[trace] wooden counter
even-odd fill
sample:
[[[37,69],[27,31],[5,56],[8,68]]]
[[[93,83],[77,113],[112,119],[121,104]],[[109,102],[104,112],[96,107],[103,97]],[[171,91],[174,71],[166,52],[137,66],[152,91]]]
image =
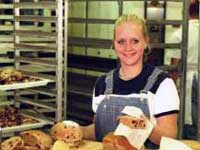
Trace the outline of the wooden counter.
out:
[[[67,149],[65,148],[62,150],[103,150],[103,146],[102,143],[94,141],[91,141],[83,140],[79,147],[77,148],[68,149],[67,147]],[[184,143],[190,147],[194,150],[200,150],[200,141],[188,140],[179,140]],[[53,149],[56,150],[61,150],[60,148],[58,149]]]
[[[190,147],[194,150],[200,150],[200,141],[188,140],[179,140],[184,143]]]
[[[98,150],[103,150],[103,146],[102,143],[93,141],[88,141],[84,140],[81,144],[77,150],[95,150],[93,149]]]
[[[99,142],[91,141],[83,140],[79,146],[74,148],[69,148],[69,147],[65,142],[61,141],[60,142],[59,140],[55,142],[53,146],[52,150],[103,150],[103,145]]]

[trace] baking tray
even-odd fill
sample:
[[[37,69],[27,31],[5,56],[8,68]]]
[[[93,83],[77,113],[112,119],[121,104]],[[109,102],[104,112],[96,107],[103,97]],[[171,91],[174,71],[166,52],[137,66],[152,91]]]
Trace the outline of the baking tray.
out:
[[[37,121],[36,123],[30,123],[19,125],[8,127],[2,128],[2,134],[10,133],[12,132],[16,132],[20,131],[33,129],[40,128],[46,125],[53,125],[53,122],[52,122],[48,120],[43,119],[34,117],[26,114],[22,113],[23,116],[33,119]]]
[[[18,89],[22,89],[26,88],[35,87],[47,85],[47,83],[51,82],[50,81],[49,79],[39,78],[41,80],[37,81],[23,82],[22,82],[10,84],[0,85],[0,90],[2,91],[11,90]],[[36,78],[38,78],[37,76]]]

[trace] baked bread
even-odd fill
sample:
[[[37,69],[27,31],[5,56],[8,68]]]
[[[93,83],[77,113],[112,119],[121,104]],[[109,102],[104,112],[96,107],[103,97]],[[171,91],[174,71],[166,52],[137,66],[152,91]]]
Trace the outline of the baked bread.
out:
[[[32,130],[28,131],[25,131],[20,133],[21,136],[24,142],[24,145],[27,146],[38,148],[40,150],[49,150],[52,146],[52,138],[47,134],[39,130]]]
[[[7,127],[21,125],[23,120],[22,121],[22,116],[19,109],[14,106],[10,105],[12,106],[8,106],[2,107],[0,109],[0,126],[3,127]]]
[[[114,133],[110,133],[106,135],[103,139],[103,150],[136,150],[136,148],[132,146],[124,136],[119,136],[112,134]]]
[[[61,140],[68,144],[70,147],[74,147],[79,145],[82,139],[83,135],[79,125],[75,122],[71,121],[62,121],[64,122],[59,122],[52,127],[50,133],[50,134],[55,141],[57,140]]]
[[[1,150],[14,150],[15,147],[19,146],[23,146],[23,141],[21,137],[19,136],[16,136],[12,137],[6,140],[1,143]]]
[[[40,80],[39,78],[26,75],[19,71],[14,69],[15,68],[7,68],[0,70],[0,84],[4,85],[5,84],[21,83],[22,82],[38,81]]]
[[[64,142],[65,141],[57,140],[58,141],[54,142],[54,144],[52,148],[52,150],[70,150],[69,145]]]
[[[142,118],[137,118],[132,116],[124,115],[123,116],[119,116],[118,118],[120,123],[121,123],[131,128],[132,129],[144,129],[146,126],[146,120]]]

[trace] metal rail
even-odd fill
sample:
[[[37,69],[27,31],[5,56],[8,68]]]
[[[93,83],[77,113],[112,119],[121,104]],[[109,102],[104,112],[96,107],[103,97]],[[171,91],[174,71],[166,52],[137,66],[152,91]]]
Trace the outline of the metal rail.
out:
[[[198,82],[197,87],[198,85],[197,96],[197,101],[198,99],[197,103],[198,101],[197,106],[198,113],[197,116],[197,138],[200,142],[200,0],[199,1],[199,35],[198,39],[199,37],[198,48]]]

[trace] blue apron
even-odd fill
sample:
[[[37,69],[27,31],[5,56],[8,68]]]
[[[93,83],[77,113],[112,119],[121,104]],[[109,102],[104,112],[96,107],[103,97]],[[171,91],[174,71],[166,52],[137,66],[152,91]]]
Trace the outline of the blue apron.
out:
[[[121,97],[113,96],[109,95],[112,94],[113,90],[113,74],[115,70],[113,70],[108,73],[107,73],[105,81],[106,83],[106,89],[104,93],[106,96],[105,98],[99,105],[96,112],[95,123],[95,128],[96,138],[98,141],[102,141],[103,137],[110,132],[114,132],[118,124],[118,122],[117,117],[122,114],[121,113],[125,106],[134,106],[140,108],[147,117],[150,117],[149,105],[148,104],[148,99],[132,97]],[[145,91],[149,91],[157,80],[158,75],[163,71],[159,70],[161,69],[155,68],[152,73],[150,77],[148,79],[147,83],[144,88],[141,92],[142,92],[144,95]],[[147,140],[145,144],[146,148],[158,148],[158,146],[152,143],[148,140]]]

